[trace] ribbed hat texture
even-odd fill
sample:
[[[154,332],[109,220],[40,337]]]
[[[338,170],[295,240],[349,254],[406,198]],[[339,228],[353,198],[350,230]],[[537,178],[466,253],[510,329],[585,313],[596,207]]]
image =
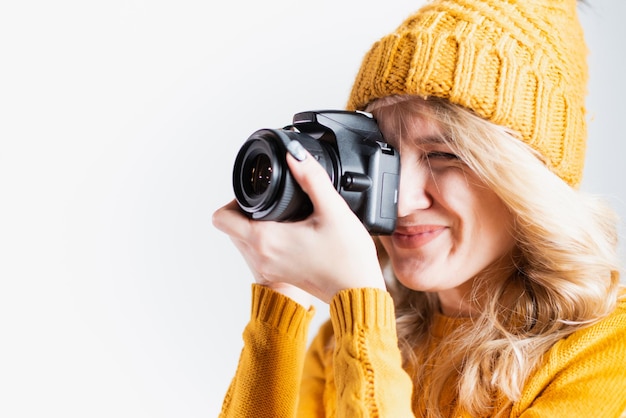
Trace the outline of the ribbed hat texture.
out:
[[[410,94],[439,97],[472,110],[481,117],[519,132],[523,140],[540,153],[551,170],[573,187],[577,187],[581,181],[584,162],[586,138],[585,101],[588,74],[586,61],[587,51],[582,28],[578,20],[576,0],[433,0],[403,22],[397,30],[375,43],[365,57],[353,86],[347,107],[351,110],[362,110],[374,99],[396,94]]]

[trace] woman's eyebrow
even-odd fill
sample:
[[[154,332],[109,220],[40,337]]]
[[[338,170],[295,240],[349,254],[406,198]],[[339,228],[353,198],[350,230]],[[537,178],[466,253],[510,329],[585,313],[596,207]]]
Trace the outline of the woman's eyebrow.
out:
[[[447,145],[448,141],[441,135],[427,135],[425,136],[418,136],[413,139],[414,143],[421,146],[424,145]]]

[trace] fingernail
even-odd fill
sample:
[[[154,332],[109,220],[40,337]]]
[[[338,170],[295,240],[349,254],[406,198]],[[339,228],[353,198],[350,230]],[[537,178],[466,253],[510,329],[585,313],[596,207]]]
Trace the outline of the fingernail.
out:
[[[299,141],[295,140],[291,140],[287,146],[287,150],[296,160],[301,161],[305,160],[307,155],[305,150],[304,148]]]

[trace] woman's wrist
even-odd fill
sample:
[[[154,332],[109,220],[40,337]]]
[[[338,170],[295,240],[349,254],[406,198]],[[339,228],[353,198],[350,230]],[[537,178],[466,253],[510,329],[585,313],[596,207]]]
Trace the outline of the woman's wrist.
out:
[[[308,310],[312,304],[314,298],[308,293],[295,286],[285,283],[265,283],[263,285],[284,296],[292,300],[302,306]]]

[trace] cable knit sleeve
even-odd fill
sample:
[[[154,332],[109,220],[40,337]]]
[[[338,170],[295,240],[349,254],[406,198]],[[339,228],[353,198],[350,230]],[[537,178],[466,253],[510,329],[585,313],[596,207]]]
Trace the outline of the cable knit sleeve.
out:
[[[336,392],[336,414],[327,412],[327,416],[348,417],[414,417],[411,406],[412,382],[402,367],[402,362],[397,340],[394,307],[391,297],[387,292],[376,289],[363,289],[351,289],[340,292],[332,299],[330,307],[331,320],[335,336],[335,344],[333,357]],[[335,409],[328,405],[326,409]]]
[[[313,314],[313,309],[308,311],[290,299],[266,287],[254,284],[252,288],[252,301],[251,318],[243,333],[244,344],[236,373],[225,396],[220,417],[247,417],[264,418],[295,417],[307,339],[307,330]]]

